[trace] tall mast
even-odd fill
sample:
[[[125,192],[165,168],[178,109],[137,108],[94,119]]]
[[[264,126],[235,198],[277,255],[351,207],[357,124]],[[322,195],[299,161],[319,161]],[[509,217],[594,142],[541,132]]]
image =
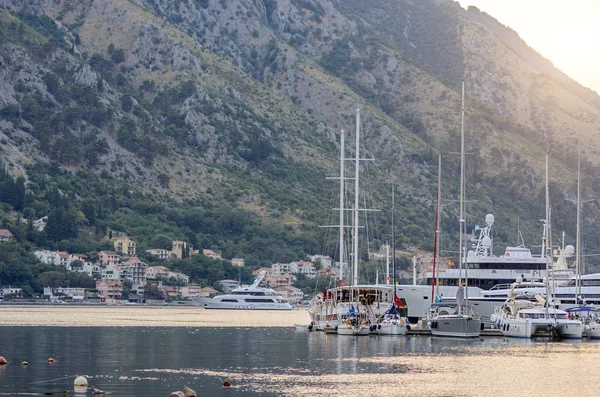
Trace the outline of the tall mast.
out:
[[[549,191],[549,187],[548,154],[546,155],[545,172],[546,176],[545,187],[545,232],[547,237],[549,237],[550,227],[549,219],[550,217]],[[552,258],[551,245],[549,241],[546,245],[546,249],[549,251],[546,256],[546,309],[548,309],[550,302],[550,288],[549,281],[551,265]]]
[[[396,300],[396,260],[395,239],[395,226],[394,215],[395,211],[394,188],[394,184],[392,190],[392,265],[394,294],[393,301],[395,306]]]
[[[386,243],[386,285],[389,285],[390,281],[389,279],[390,275],[390,259],[389,255],[390,245],[388,240]]]
[[[340,153],[340,184],[339,207],[339,222],[340,220],[339,229],[339,281],[343,282],[344,251],[344,191],[345,181],[344,156],[345,134],[343,129],[341,130]]]
[[[354,207],[353,240],[354,245],[353,254],[353,286],[358,284],[358,226],[359,219],[358,215],[359,195],[359,179],[360,145],[359,141],[360,133],[360,108],[357,107],[356,112],[356,135],[355,158],[355,194]]]
[[[436,272],[437,268],[437,260],[439,253],[439,244],[440,222],[440,210],[441,188],[441,153],[438,156],[438,180],[437,193],[436,212],[435,221],[434,244],[433,262],[432,277],[432,292],[431,301],[433,304],[435,295],[437,295],[438,286],[437,285],[437,276]]]
[[[581,236],[581,198],[580,175],[581,151],[578,142],[578,159],[577,182],[577,209],[576,242],[576,260],[575,264],[576,270],[576,283],[575,304],[578,304],[578,299],[581,293],[581,282],[580,278],[581,274],[581,246],[580,248]]]
[[[462,284],[463,249],[463,237],[465,224],[464,215],[464,176],[465,160],[464,145],[465,147],[464,136],[464,81],[462,83],[461,108],[461,158],[460,181],[460,203],[459,226],[460,231],[459,238],[459,288]],[[468,285],[467,271],[465,265],[465,282],[466,286],[465,291],[465,298],[467,297]],[[461,314],[461,308],[459,304],[459,314]]]

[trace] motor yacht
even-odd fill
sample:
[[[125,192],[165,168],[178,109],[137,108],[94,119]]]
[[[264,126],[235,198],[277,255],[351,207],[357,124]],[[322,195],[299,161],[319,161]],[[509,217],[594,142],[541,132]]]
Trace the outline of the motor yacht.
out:
[[[206,309],[223,309],[246,310],[292,310],[293,308],[283,297],[277,294],[277,292],[270,288],[259,287],[260,282],[264,279],[265,273],[263,272],[257,277],[252,285],[248,286],[242,286],[232,290],[230,294],[220,295],[210,298],[201,298],[198,302]]]

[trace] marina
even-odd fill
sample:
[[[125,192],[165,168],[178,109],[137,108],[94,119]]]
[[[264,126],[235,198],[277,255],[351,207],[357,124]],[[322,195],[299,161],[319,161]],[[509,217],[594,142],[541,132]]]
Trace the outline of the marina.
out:
[[[407,336],[368,336],[357,338],[340,337],[320,332],[297,331],[289,314],[307,315],[302,311],[269,312],[246,311],[263,319],[269,317],[277,326],[258,326],[248,333],[248,327],[240,326],[238,311],[196,309],[200,315],[218,314],[222,322],[217,326],[130,326],[124,316],[112,326],[84,327],[38,326],[5,326],[0,328],[0,338],[4,341],[0,352],[10,363],[0,369],[0,395],[14,396],[58,393],[71,389],[76,374],[84,374],[91,385],[117,397],[167,396],[185,385],[202,395],[219,396],[243,395],[248,396],[349,396],[358,394],[373,396],[399,395],[406,396],[460,396],[497,395],[497,390],[502,390],[502,395],[594,395],[594,385],[588,382],[600,369],[597,359],[600,343],[591,339],[561,341],[544,337],[524,340],[499,337],[485,337],[490,331],[483,331],[480,338],[462,339],[427,336],[424,332],[411,330]],[[157,309],[125,308],[128,316],[135,312],[166,321],[174,314],[179,316],[180,308]],[[530,368],[542,368],[549,381],[531,383]],[[55,313],[47,314],[25,310],[31,322],[39,322],[45,317],[56,318]],[[91,315],[104,319],[101,308],[91,308]],[[224,378],[232,384],[226,390],[222,385]],[[26,368],[17,364],[23,360],[30,362]],[[65,315],[71,308],[60,307]],[[49,356],[56,360],[51,364],[46,361]],[[577,372],[564,370],[577,367]]]

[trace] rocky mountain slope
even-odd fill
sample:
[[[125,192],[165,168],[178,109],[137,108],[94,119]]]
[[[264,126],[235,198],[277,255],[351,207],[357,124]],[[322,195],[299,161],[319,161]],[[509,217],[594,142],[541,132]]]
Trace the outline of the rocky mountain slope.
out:
[[[371,178],[372,207],[389,208],[389,183],[396,184],[400,236],[404,245],[430,246],[438,151],[443,155],[445,198],[456,198],[459,148],[461,80],[466,84],[466,125],[468,148],[469,221],[478,222],[489,212],[496,213],[498,242],[513,242],[518,217],[531,245],[539,233],[537,222],[543,214],[543,166],[545,152],[551,152],[552,197],[555,226],[574,238],[574,184],[577,138],[583,141],[585,199],[594,197],[598,188],[600,98],[553,68],[550,63],[528,48],[515,33],[475,9],[465,10],[450,0],[374,0],[367,2],[352,0],[35,0],[0,0],[0,58],[0,134],[3,159],[12,174],[26,176],[32,163],[53,161],[73,172],[90,171],[104,182],[140,195],[143,200],[188,208],[238,208],[266,222],[274,221],[299,233],[315,233],[316,225],[329,218],[336,189],[324,176],[336,174],[340,129],[348,130],[352,142],[354,110],[359,103],[364,117],[364,143],[368,156],[378,160],[364,168]],[[584,231],[600,217],[598,205],[586,203]],[[455,230],[456,206],[445,206],[445,228]],[[600,239],[590,233],[585,239],[588,247],[600,247]],[[380,219],[382,231],[390,226],[387,214]]]

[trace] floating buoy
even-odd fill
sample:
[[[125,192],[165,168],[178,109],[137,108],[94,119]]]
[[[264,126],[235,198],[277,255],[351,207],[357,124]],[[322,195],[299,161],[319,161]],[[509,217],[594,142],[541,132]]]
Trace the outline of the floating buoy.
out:
[[[19,364],[22,366],[27,366],[30,364],[26,361],[23,361]]]
[[[229,388],[231,385],[230,381],[227,378],[223,383],[223,387],[225,388]]]
[[[79,387],[87,387],[88,385],[88,380],[83,376],[77,376],[74,382],[74,386]]]
[[[185,397],[196,397],[196,393],[195,391],[191,389],[186,386],[184,386],[184,393]]]
[[[54,363],[57,361],[53,358],[49,358],[47,361],[49,362],[47,363]]]
[[[7,360],[4,357],[0,356],[0,365],[4,365],[8,364]]]
[[[179,391],[174,391],[176,392],[172,392],[169,396],[170,397],[185,397],[185,394],[183,392]]]

